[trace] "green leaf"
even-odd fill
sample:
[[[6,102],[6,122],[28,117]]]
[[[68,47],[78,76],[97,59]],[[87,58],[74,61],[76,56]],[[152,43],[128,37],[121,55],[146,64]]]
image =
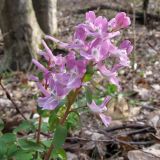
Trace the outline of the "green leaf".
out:
[[[28,152],[21,150],[20,150],[14,155],[16,156],[14,156],[16,160],[33,160],[32,152]]]
[[[15,129],[14,130],[15,133],[22,131],[28,132],[31,131],[35,131],[36,128],[35,128],[34,124],[30,121],[26,121],[28,120],[24,121]]]
[[[41,127],[41,131],[44,132],[48,131],[48,122],[42,122]]]
[[[92,102],[92,92],[90,88],[89,87],[85,87],[85,94],[87,102],[87,103],[91,104]]]
[[[49,117],[49,129],[52,131],[54,131],[55,127],[57,126],[59,122],[59,118],[58,118],[56,113],[54,112],[53,111]]]
[[[78,112],[70,112],[70,113],[67,118],[65,125],[67,126],[67,129],[72,129],[80,126],[77,124],[81,121],[78,120],[80,120],[80,116]]]
[[[43,117],[48,117],[50,113],[49,112],[48,110],[44,110],[41,108],[37,106],[37,113]]]
[[[51,155],[52,158],[54,159],[67,160],[67,155],[64,149],[62,148],[58,149],[54,149]]]
[[[92,64],[88,65],[87,66],[87,72],[85,73],[93,75],[94,71],[94,68]]]
[[[7,133],[5,134],[0,137],[0,141],[3,141],[6,145],[9,144],[13,144],[16,140],[16,135],[12,133]]]
[[[60,107],[64,106],[66,104],[67,100],[65,97],[64,99],[60,100],[60,102],[56,108],[55,110],[56,112],[57,113]]]
[[[7,133],[3,135],[0,137],[0,157],[2,157],[6,155],[7,154],[7,150],[10,146],[10,145],[14,144],[14,143],[16,140],[16,136],[14,134],[10,133]]]
[[[58,125],[55,131],[53,142],[56,149],[57,149],[61,148],[65,141],[67,134],[67,130],[65,126]]]
[[[9,146],[7,151],[7,155],[8,157],[12,157],[14,154],[15,156],[15,154],[18,150],[17,145],[15,144],[13,144]]]
[[[97,105],[101,105],[103,101],[103,98],[99,98],[99,97],[95,99],[94,100]]]
[[[37,76],[41,82],[42,79],[43,81],[43,72],[39,72],[37,75]]]
[[[3,120],[0,119],[0,131],[2,131],[4,127],[4,123]]]
[[[6,155],[7,149],[7,147],[4,147],[5,145],[4,141],[0,140],[0,156],[1,158]]]
[[[86,73],[83,81],[86,82],[90,81],[92,78],[92,74],[88,73]]]
[[[23,139],[19,139],[18,142],[18,144],[23,150],[28,151],[36,151],[43,152],[44,150],[44,148],[41,144],[37,144],[37,143],[31,140]]]
[[[106,88],[106,92],[109,96],[110,95],[114,94],[117,90],[117,86],[113,84],[108,84]]]
[[[43,145],[48,148],[49,148],[52,142],[51,140],[45,140],[41,142],[43,143]]]

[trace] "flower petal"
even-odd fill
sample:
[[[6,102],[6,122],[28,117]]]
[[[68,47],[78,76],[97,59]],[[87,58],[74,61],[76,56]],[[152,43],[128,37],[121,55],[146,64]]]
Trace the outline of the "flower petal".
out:
[[[53,110],[58,106],[59,102],[58,100],[54,99],[54,97],[50,96],[46,97],[42,97],[38,98],[38,103],[39,107],[43,108],[41,109]]]
[[[102,113],[98,115],[100,116],[100,117],[105,126],[108,127],[111,121],[111,117],[105,115],[105,114]]]

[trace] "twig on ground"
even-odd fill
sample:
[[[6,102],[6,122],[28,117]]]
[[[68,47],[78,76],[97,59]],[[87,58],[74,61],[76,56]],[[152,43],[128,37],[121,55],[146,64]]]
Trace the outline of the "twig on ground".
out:
[[[129,135],[140,134],[141,132],[141,134],[145,132],[155,132],[155,129],[151,127],[148,127],[144,128],[132,131],[125,132],[121,134],[118,135]]]
[[[2,83],[1,79],[2,81],[2,77],[0,77],[0,85],[3,90],[5,93],[7,97],[12,103],[14,107],[18,114],[19,113],[23,118],[23,119],[27,120],[27,119],[24,115],[20,110],[17,105],[14,101],[9,93]]]
[[[148,127],[151,127],[146,125],[140,124],[123,124],[121,125],[116,126],[112,127],[108,127],[108,128],[104,130],[107,132],[111,132],[117,130],[129,128],[136,129],[140,129]]]
[[[137,142],[133,141],[125,141],[117,139],[116,140],[117,142],[129,145],[147,145],[151,145],[155,143],[155,141],[135,141]],[[134,146],[132,146],[132,147],[133,147]]]

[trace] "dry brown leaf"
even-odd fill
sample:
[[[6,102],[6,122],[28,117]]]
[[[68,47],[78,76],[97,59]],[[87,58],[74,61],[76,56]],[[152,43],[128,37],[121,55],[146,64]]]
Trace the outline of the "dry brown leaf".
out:
[[[113,120],[125,119],[128,118],[130,111],[128,104],[125,98],[121,95],[118,96],[118,97],[111,100],[107,106],[108,109],[106,114],[112,117]]]
[[[131,138],[128,136],[118,136],[117,139],[119,141],[124,142],[124,143],[120,143],[120,146],[124,152],[129,152],[127,151],[133,150],[134,147],[130,146],[132,145],[127,144],[127,142],[131,141]],[[125,143],[125,142],[126,142],[126,143]]]
[[[89,141],[91,142],[87,142],[82,148],[82,150],[86,151],[91,150],[95,148],[95,142],[93,141]]]
[[[144,148],[143,150],[145,153],[149,153],[157,157],[159,157],[160,160],[160,144],[155,144],[147,148]]]
[[[133,151],[129,151],[128,154],[128,159],[131,160],[159,160],[160,158],[157,157],[149,153],[146,153],[140,150],[131,150]]]
[[[69,152],[67,152],[67,159],[72,160],[78,160],[78,156],[76,154]]]
[[[156,129],[160,128],[160,110],[156,110],[156,111],[151,112],[149,115],[147,119],[148,119],[148,124],[152,126]]]

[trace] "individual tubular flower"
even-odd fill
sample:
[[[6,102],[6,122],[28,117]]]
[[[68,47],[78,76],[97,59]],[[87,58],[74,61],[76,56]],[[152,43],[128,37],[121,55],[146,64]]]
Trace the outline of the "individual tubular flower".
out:
[[[102,112],[106,111],[107,111],[107,110],[106,106],[109,101],[111,98],[110,96],[107,96],[104,100],[101,105],[97,105],[94,100],[93,102],[92,100],[92,103],[91,104],[87,104],[90,109],[93,113],[98,114],[105,126],[108,127],[109,123],[110,125],[111,118],[107,116]]]
[[[121,12],[117,14],[115,18],[116,22],[116,27],[123,28],[127,28],[131,23],[130,18],[126,16],[126,13],[125,12]]]
[[[107,69],[105,65],[106,64],[98,64],[98,66],[97,66],[101,74],[109,80],[109,82],[117,86],[117,87],[120,91],[121,88],[119,84],[119,80],[117,76],[117,70],[112,68],[111,70]]]
[[[58,98],[54,96],[54,98],[51,94],[50,96],[43,97],[39,97],[38,100],[38,106],[45,110],[53,110],[59,105],[60,101]]]
[[[109,44],[108,40],[103,41],[99,38],[96,39],[89,44],[88,49],[89,50],[82,50],[80,51],[80,55],[86,59],[91,61],[91,60],[96,63],[97,63],[101,61],[106,59],[109,55],[108,56],[109,46],[110,42]]]
[[[35,59],[32,59],[32,63],[34,63],[37,68],[41,71],[45,73],[48,71],[47,68],[46,68],[40,63]]]
[[[130,18],[128,16],[127,17],[125,12],[121,12],[119,13],[114,17],[116,18],[111,19],[108,23],[109,26],[112,31],[116,31],[121,29],[126,28],[131,24]]]
[[[126,50],[128,56],[132,51],[133,49],[133,46],[132,46],[130,41],[129,40],[125,40],[120,44],[119,48],[122,49]]]
[[[44,56],[48,62],[49,60],[50,64],[51,62],[55,62],[56,61],[56,57],[55,57],[50,49],[47,45],[43,39],[42,42],[42,43],[45,49],[45,53],[47,54],[44,54]]]
[[[96,17],[95,13],[92,11],[90,11],[86,13],[86,24],[83,24],[84,28],[86,28],[89,35],[92,36],[105,36],[102,34],[105,34],[106,36],[107,33],[108,21],[105,17],[100,16]]]

